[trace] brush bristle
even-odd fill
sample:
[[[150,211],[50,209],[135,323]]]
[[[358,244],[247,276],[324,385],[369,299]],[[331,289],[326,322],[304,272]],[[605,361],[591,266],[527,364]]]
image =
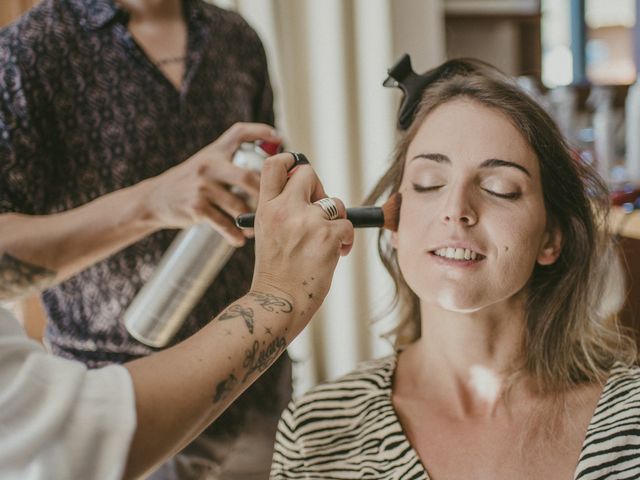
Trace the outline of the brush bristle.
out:
[[[400,192],[394,192],[389,198],[382,207],[383,212],[384,216],[384,228],[393,231],[397,231],[399,222],[400,211],[402,196]]]

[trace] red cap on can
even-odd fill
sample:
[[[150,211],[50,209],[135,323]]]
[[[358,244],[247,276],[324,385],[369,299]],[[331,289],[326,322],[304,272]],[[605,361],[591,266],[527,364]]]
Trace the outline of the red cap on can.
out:
[[[256,146],[262,150],[269,156],[275,155],[281,151],[281,145],[278,143],[263,141],[259,142],[256,142]]]

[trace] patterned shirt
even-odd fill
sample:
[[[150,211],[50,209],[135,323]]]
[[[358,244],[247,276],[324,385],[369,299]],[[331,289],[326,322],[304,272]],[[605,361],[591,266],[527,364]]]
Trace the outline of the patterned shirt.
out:
[[[259,121],[273,124],[272,95],[264,50],[256,34],[239,15],[196,0],[182,0],[188,30],[186,72],[179,92],[145,54],[127,29],[128,15],[110,0],[44,0],[22,18],[0,31],[0,211],[45,214],[71,209],[107,193],[126,187],[167,170],[201,149],[237,121]],[[148,279],[177,232],[163,230],[90,267],[60,285],[45,292],[43,298],[50,319],[45,338],[54,353],[95,367],[114,362],[121,363],[149,354],[153,350],[129,336],[122,322],[123,312]],[[253,266],[253,244],[237,251],[177,334],[175,343],[194,333],[231,302],[249,289]],[[275,393],[275,378],[290,371],[285,358],[241,398],[215,426],[226,429],[233,425],[238,429],[241,413],[252,405],[262,410],[274,409],[283,399]]]
[[[392,385],[397,356],[388,357],[365,363],[354,372],[335,381],[316,387],[299,399],[292,402],[283,415],[279,425],[271,473],[273,480],[290,479],[402,479],[429,480],[429,474],[405,434],[392,403]],[[616,365],[611,371],[587,430],[574,478],[584,480],[625,479],[640,478],[640,369]]]

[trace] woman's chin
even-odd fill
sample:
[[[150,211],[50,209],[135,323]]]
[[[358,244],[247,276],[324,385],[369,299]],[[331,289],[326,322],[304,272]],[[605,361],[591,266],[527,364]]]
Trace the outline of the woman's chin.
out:
[[[480,299],[471,297],[467,294],[460,292],[444,291],[446,292],[439,292],[435,298],[431,294],[423,301],[440,309],[451,312],[460,313],[472,313],[481,309],[486,306],[486,302],[482,302]]]
[[[462,303],[458,303],[454,304],[448,304],[439,306],[443,309],[450,312],[464,314],[468,314],[476,312],[481,310],[482,306],[473,305]]]

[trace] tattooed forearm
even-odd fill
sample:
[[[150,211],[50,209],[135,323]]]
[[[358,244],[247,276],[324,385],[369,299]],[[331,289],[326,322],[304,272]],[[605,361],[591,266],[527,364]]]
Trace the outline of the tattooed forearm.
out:
[[[259,292],[249,292],[248,296],[252,297],[260,307],[269,312],[278,313],[289,313],[293,310],[293,306],[290,302],[283,298],[272,295]],[[255,314],[253,308],[236,303],[222,313],[218,318],[219,321],[223,321],[241,317],[244,321],[250,333],[254,334]]]
[[[236,386],[238,382],[237,379],[232,372],[226,379],[218,383],[213,399],[213,403],[217,403],[225,399],[229,394]]]
[[[264,349],[260,350],[260,342],[257,340],[254,341],[251,348],[246,350],[243,366],[246,369],[245,374],[241,381],[243,385],[251,375],[255,372],[261,373],[268,369],[271,365],[286,348],[287,344],[284,337],[277,337],[267,345]],[[238,385],[238,380],[233,371],[227,378],[221,381],[216,385],[215,392],[213,396],[213,404],[217,403],[225,399]],[[263,340],[262,344],[264,347],[265,343]]]
[[[254,330],[254,312],[252,308],[248,307],[244,307],[239,304],[235,304],[230,307],[218,317],[218,320],[221,321],[227,320],[239,317],[243,318],[248,329],[251,334]]]
[[[272,341],[262,350],[260,350],[260,343],[256,340],[253,344],[251,349],[246,350],[243,366],[247,369],[243,380],[244,383],[253,372],[264,372],[277,358],[286,348],[286,341],[284,337],[277,337]],[[263,346],[265,343],[263,340]]]
[[[259,292],[249,292],[249,296],[253,297],[259,305],[263,307],[266,311],[280,313],[288,313],[292,311],[293,307],[291,303],[285,299],[271,294],[267,294]]]
[[[259,374],[267,370],[278,357],[287,348],[287,342],[285,336],[279,336],[274,326],[267,326],[263,324],[254,337],[250,348],[246,348],[242,365],[244,372],[239,373],[237,378],[234,371],[226,378],[216,384],[213,399],[214,404],[223,400],[245,383],[255,373]],[[273,315],[293,312],[293,304],[284,298],[261,292],[251,291],[242,299],[230,306],[216,318],[220,321],[225,321],[237,318],[242,318],[250,333],[254,335],[256,316],[259,321],[261,309],[270,314],[261,313],[264,318],[273,319]],[[232,329],[224,328],[225,336],[233,336]],[[229,355],[228,359],[234,367],[239,368]],[[241,355],[241,350],[236,350],[235,355]],[[285,326],[284,335],[289,330]],[[241,335],[242,339],[246,338]]]
[[[17,297],[29,292],[43,289],[51,285],[57,273],[45,268],[22,261],[6,253],[0,255],[0,299],[8,299]]]

